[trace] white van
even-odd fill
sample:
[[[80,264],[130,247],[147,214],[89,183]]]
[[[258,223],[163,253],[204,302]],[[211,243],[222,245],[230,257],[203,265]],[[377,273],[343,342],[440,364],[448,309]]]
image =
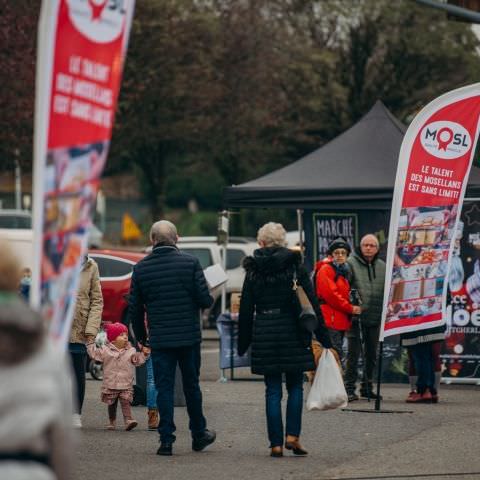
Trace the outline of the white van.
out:
[[[226,286],[227,292],[227,309],[229,306],[231,293],[240,293],[242,289],[245,273],[241,263],[246,256],[254,254],[252,253],[259,246],[254,239],[246,237],[230,237],[227,250],[226,267],[226,271],[228,278]],[[195,237],[180,237],[177,245],[179,249],[197,257],[203,269],[215,264],[222,264],[222,248],[216,243],[216,237]],[[213,306],[209,309],[204,311],[203,323],[204,327],[214,327],[221,308],[221,289],[219,288],[212,291],[215,301]]]
[[[21,262],[23,268],[32,268],[33,250],[33,233],[31,229],[1,228],[0,229],[0,239],[5,240],[10,243],[15,253]]]
[[[22,262],[22,267],[32,268],[33,248],[33,233],[31,228],[32,220],[30,211],[9,209],[0,209],[0,239],[4,239],[11,243],[14,250]],[[88,229],[88,244],[89,248],[101,248],[103,241],[103,233],[92,223]]]

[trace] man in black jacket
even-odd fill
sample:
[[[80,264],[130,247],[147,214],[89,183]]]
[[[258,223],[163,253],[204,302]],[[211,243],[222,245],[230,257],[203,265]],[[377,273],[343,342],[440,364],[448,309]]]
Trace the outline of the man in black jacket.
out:
[[[172,445],[175,440],[174,407],[174,383],[177,362],[181,370],[192,438],[192,450],[201,451],[215,440],[215,432],[207,430],[202,408],[202,395],[199,384],[201,331],[200,326],[200,309],[212,306],[213,299],[209,292],[203,271],[198,260],[194,257],[179,250],[176,246],[178,237],[175,225],[167,221],[158,221],[151,227],[150,237],[153,247],[152,253],[143,259],[134,267],[131,284],[129,313],[135,335],[138,341],[144,345],[147,339],[145,320],[146,312],[156,388],[158,392],[157,402],[160,416],[159,431],[161,444],[156,454],[161,455],[172,455]]]

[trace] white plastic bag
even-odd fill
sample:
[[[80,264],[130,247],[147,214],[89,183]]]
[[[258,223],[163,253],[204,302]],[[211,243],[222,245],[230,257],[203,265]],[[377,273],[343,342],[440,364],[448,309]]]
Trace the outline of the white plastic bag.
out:
[[[325,348],[322,353],[316,371],[314,381],[307,398],[306,405],[307,410],[326,410],[346,407],[348,402],[348,397],[344,385],[340,369],[334,356],[330,350]]]

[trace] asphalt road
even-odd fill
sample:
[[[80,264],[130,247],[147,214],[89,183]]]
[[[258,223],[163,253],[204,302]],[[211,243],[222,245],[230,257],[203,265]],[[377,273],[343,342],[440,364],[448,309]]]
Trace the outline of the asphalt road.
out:
[[[157,433],[146,430],[146,408],[134,407],[134,414],[140,426],[130,432],[105,430],[106,408],[99,400],[100,382],[88,380],[83,419],[84,427],[79,434],[74,478],[80,480],[99,478],[103,480],[142,479],[257,479],[261,480],[354,479],[396,479],[405,478],[442,480],[455,478],[480,480],[480,420],[479,409],[480,391],[478,387],[458,386],[442,387],[439,405],[408,405],[403,402],[408,388],[403,385],[389,385],[384,387],[384,401],[381,408],[414,413],[365,413],[345,411],[304,412],[302,441],[311,454],[306,459],[288,455],[279,459],[269,458],[264,412],[263,382],[255,381],[219,382],[218,351],[216,342],[206,342],[203,349],[202,386],[204,397],[205,413],[210,427],[218,432],[217,442],[202,453],[192,453],[185,408],[176,408],[177,437],[172,458],[154,455],[159,443]],[[374,408],[365,401],[352,403],[351,408]],[[239,376],[252,378],[247,370]]]

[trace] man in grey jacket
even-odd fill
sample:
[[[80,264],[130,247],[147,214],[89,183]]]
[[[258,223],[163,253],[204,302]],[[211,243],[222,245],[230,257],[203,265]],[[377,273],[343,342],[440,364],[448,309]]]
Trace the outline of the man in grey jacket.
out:
[[[363,370],[363,378],[360,393],[362,397],[377,398],[377,394],[373,392],[372,383],[375,366],[383,301],[385,274],[386,265],[384,261],[378,258],[379,244],[377,237],[372,234],[367,234],[361,239],[360,246],[347,260],[352,272],[351,286],[358,291],[362,302],[362,312],[360,318],[352,322],[352,327],[346,334],[348,341],[348,350],[345,377],[345,384],[349,401],[359,400],[355,392],[358,373],[358,361],[361,350],[361,337],[363,341],[363,345],[365,364]],[[360,324],[362,330],[360,335]]]

